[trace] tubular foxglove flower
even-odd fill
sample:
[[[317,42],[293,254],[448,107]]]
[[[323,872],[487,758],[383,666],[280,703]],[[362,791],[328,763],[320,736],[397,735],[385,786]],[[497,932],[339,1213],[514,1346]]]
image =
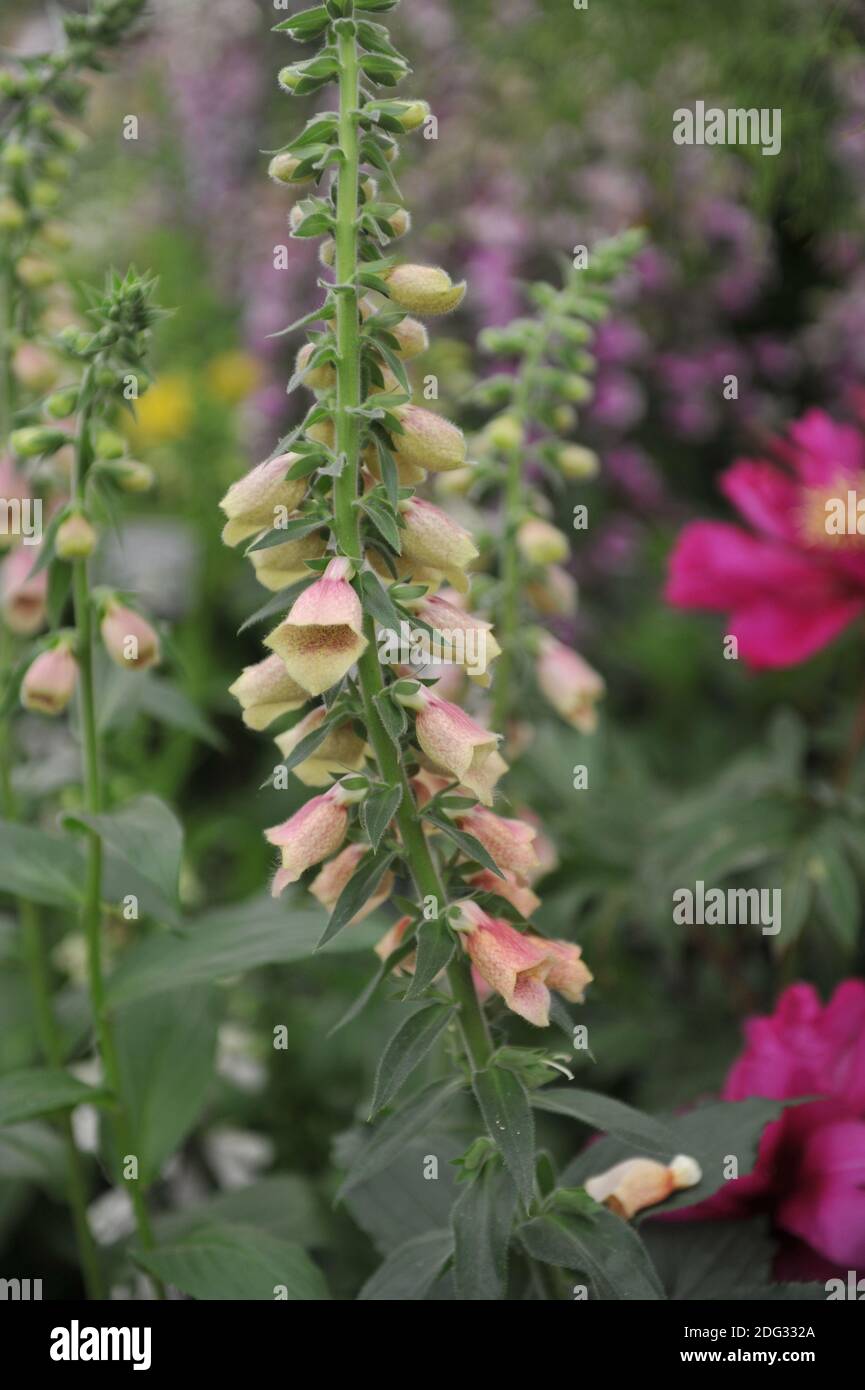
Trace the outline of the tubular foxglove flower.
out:
[[[307,758],[294,766],[293,771],[300,781],[309,786],[326,786],[351,771],[358,771],[363,768],[366,755],[366,744],[354,731],[349,722],[330,728],[324,739]],[[312,711],[290,730],[278,736],[276,742],[282,757],[287,758],[304,738],[319,728],[327,717],[327,711],[323,705]]]
[[[484,869],[473,875],[467,880],[471,887],[476,888],[479,892],[497,895],[511,904],[521,917],[528,919],[541,907],[541,899],[521,876],[508,870],[503,870],[503,878],[488,869]]]
[[[487,985],[502,997],[507,1007],[533,1025],[544,1028],[549,1025],[550,992],[546,982],[551,965],[549,953],[502,919],[491,917],[470,899],[456,905],[460,916],[455,924],[463,936],[465,948],[473,965]]]
[[[539,688],[560,717],[582,733],[591,734],[597,727],[597,704],[604,694],[605,686],[602,677],[578,654],[551,637],[543,636],[537,662],[537,676]]]
[[[667,1166],[647,1157],[638,1157],[626,1160],[587,1180],[584,1185],[587,1193],[597,1202],[606,1206],[627,1221],[643,1210],[658,1205],[674,1193],[698,1185],[702,1177],[700,1165],[694,1158],[686,1155],[677,1155]]]
[[[307,479],[289,480],[285,476],[299,456],[290,453],[278,456],[257,466],[231,486],[220,504],[227,518],[222,537],[227,545],[233,546],[263,530],[274,526],[297,508],[306,494],[308,483]]]
[[[528,939],[539,947],[543,947],[551,957],[551,967],[547,976],[547,983],[571,1003],[583,1003],[586,987],[592,982],[593,976],[582,960],[582,950],[578,945],[569,942],[536,937],[529,934]]]
[[[348,579],[352,572],[350,562],[338,556],[330,562],[323,576],[302,593],[292,607],[285,621],[269,634],[265,642],[283,661],[290,676],[314,695],[322,694],[342,679],[366,649],[367,641],[362,632],[363,615],[360,602]]]
[[[243,722],[253,730],[262,731],[283,714],[300,709],[311,697],[311,693],[299,686],[288,673],[280,657],[274,654],[245,669],[229,688],[229,692],[237,699],[243,712]]]
[[[464,667],[472,679],[485,686],[489,684],[489,666],[502,652],[492,632],[492,624],[469,613],[448,600],[446,596],[438,594],[427,594],[412,605],[412,611],[420,620],[430,626],[442,639],[442,660],[459,664]]]
[[[400,535],[402,547],[402,559],[409,565],[440,572],[459,593],[466,593],[471,585],[466,569],[478,556],[479,552],[467,530],[454,521],[441,509],[423,499],[412,497],[400,505],[404,525]]]
[[[97,533],[92,524],[82,512],[74,512],[62,521],[56,532],[54,548],[57,556],[62,559],[69,560],[85,558],[92,554],[97,544]]]
[[[78,674],[78,666],[68,644],[62,642],[38,654],[25,673],[20,690],[21,705],[26,709],[52,716],[60,715],[67,707],[74,693]]]
[[[360,863],[370,851],[370,845],[363,842],[355,842],[345,847],[336,857],[325,864],[310,884],[309,892],[327,909],[332,911],[344,889],[348,886]],[[389,899],[394,885],[394,874],[388,871],[383,878],[378,888],[351,920],[350,925],[358,924]]]
[[[480,726],[458,706],[442,700],[421,687],[417,695],[420,705],[414,725],[419,745],[436,767],[451,773],[455,780],[472,792],[486,804],[491,804],[492,798],[488,782],[483,778],[483,766],[497,750],[499,736]]]
[[[33,568],[36,561],[36,551],[30,546],[19,546],[7,556],[0,567],[0,615],[10,631],[20,636],[33,636],[45,625],[47,613],[48,572],[45,568],[33,574]]]
[[[459,828],[473,835],[488,851],[500,869],[513,871],[518,874],[526,875],[538,866],[538,859],[533,843],[537,833],[535,827],[518,820],[499,816],[481,805],[456,818]]]
[[[266,831],[266,840],[280,850],[281,866],[273,879],[272,892],[274,897],[279,897],[286,887],[298,880],[307,869],[330,857],[341,848],[348,829],[347,803],[352,799],[347,797],[340,783],[336,783],[328,792],[314,797],[285,822]]]
[[[123,669],[134,670],[145,670],[159,663],[161,657],[159,639],[151,624],[141,615],[116,601],[108,601],[100,623],[100,631],[105,649],[112,661]]]

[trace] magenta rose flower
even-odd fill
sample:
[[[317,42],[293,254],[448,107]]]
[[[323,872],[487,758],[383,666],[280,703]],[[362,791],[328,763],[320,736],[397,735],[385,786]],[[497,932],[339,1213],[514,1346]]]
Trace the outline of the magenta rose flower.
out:
[[[675,606],[728,613],[727,631],[738,639],[739,656],[754,669],[786,667],[806,660],[840,634],[845,627],[865,613],[865,537],[858,534],[833,534],[827,528],[827,504],[853,493],[865,499],[865,440],[856,428],[836,423],[820,410],[810,410],[790,428],[787,438],[774,441],[776,461],[739,460],[721,476],[720,487],[752,529],[721,522],[696,521],[683,528],[671,558],[666,597]]]
[[[761,1139],[756,1166],[751,1174],[725,1184],[722,1190],[705,1201],[674,1215],[682,1219],[733,1219],[768,1213],[782,1239],[774,1273],[781,1279],[823,1279],[852,1270],[865,1272],[865,983],[852,979],[841,984],[825,1007],[810,984],[791,985],[780,997],[773,1015],[749,1019],[745,1026],[746,1047],[729,1072],[721,1098],[738,1102],[753,1096],[775,1099],[815,1098],[787,1108],[779,1119],[766,1127]]]

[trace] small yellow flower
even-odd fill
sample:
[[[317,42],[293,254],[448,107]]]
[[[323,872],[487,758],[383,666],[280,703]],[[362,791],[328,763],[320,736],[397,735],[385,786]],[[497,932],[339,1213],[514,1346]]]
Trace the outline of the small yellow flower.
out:
[[[132,436],[138,444],[156,444],[180,440],[185,436],[189,428],[195,404],[194,388],[190,377],[185,373],[165,373],[136,404],[136,418],[131,427]]]
[[[222,353],[213,358],[208,365],[206,375],[209,388],[218,399],[230,405],[238,404],[252,394],[260,385],[262,378],[261,364],[251,355],[239,349]]]

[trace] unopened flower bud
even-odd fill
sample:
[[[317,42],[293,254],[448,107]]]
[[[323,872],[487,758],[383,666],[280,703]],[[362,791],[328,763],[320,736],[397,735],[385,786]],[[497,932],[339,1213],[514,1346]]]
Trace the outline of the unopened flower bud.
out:
[[[428,102],[422,100],[394,102],[390,112],[397,119],[405,132],[410,132],[421,126],[430,114],[430,107]]]
[[[276,592],[309,575],[306,561],[320,558],[325,554],[327,543],[325,538],[319,531],[298,540],[289,540],[283,543],[251,551],[249,557],[253,565],[258,582],[271,591]]]
[[[95,435],[94,445],[97,456],[101,459],[113,460],[122,458],[126,452],[126,443],[122,435],[112,430],[102,429]]]
[[[582,733],[593,733],[597,726],[597,704],[604,694],[605,686],[602,678],[580,655],[550,636],[543,639],[537,663],[537,681],[542,693],[561,717]]]
[[[15,264],[15,271],[17,279],[28,288],[35,289],[43,288],[53,283],[58,277],[58,269],[54,263],[42,258],[34,256],[22,256]]]
[[[568,558],[569,550],[567,537],[560,531],[549,523],[539,518],[530,518],[520,525],[517,534],[517,542],[520,552],[531,564],[540,565],[561,563]]]
[[[418,694],[423,704],[416,717],[415,726],[418,743],[436,767],[451,773],[454,778],[487,805],[491,803],[492,797],[485,778],[481,775],[484,763],[497,749],[499,737],[477,723],[458,706],[441,699],[421,686]]]
[[[69,436],[62,431],[44,426],[28,426],[12,432],[9,441],[15,454],[22,458],[38,457],[44,455],[50,455],[69,442]]]
[[[577,374],[569,374],[562,384],[562,392],[567,400],[577,404],[588,402],[594,394],[594,388],[592,382],[585,377]]]
[[[434,472],[443,472],[463,466],[466,459],[466,442],[462,430],[434,412],[412,405],[406,405],[395,412],[403,429],[402,433],[392,435],[396,461],[411,467],[427,469]]]
[[[533,843],[537,833],[535,827],[517,819],[502,817],[481,805],[456,818],[458,826],[479,841],[487,850],[499,868],[525,875],[538,866],[538,860]]]
[[[486,427],[484,433],[492,446],[503,451],[510,451],[521,447],[525,440],[525,431],[521,422],[514,415],[502,414],[490,421]]]
[[[329,237],[322,242],[320,246],[318,255],[320,263],[327,268],[331,268],[335,265],[336,251],[336,246],[333,238]]]
[[[555,406],[552,413],[553,424],[560,434],[567,434],[577,425],[577,414],[572,405],[563,403]]]
[[[8,555],[0,568],[0,615],[10,631],[22,636],[32,636],[44,626],[46,618],[48,575],[47,567],[32,573],[36,558],[33,548],[21,545]]]
[[[302,184],[314,181],[314,175],[309,173],[299,178],[294,177],[297,170],[303,162],[289,153],[281,153],[273,157],[268,166],[268,175],[275,182],[279,184]]]
[[[141,494],[149,492],[154,486],[156,479],[155,471],[148,465],[134,460],[122,460],[111,470],[121,490],[130,494]]]
[[[63,642],[40,653],[27,669],[21,685],[20,698],[22,706],[27,710],[55,716],[63,712],[69,704],[75,689],[78,671],[77,663],[68,645]]]
[[[78,400],[78,388],[71,387],[54,393],[48,397],[44,404],[44,412],[52,419],[61,420],[75,413]]]
[[[398,208],[395,212],[386,219],[391,232],[391,239],[397,239],[405,235],[410,231],[412,223],[411,215],[409,211],[403,208]]]
[[[73,512],[61,522],[56,533],[54,547],[56,555],[61,559],[72,560],[87,558],[94,552],[97,542],[97,533],[88,518],[82,512]]]
[[[384,274],[391,300],[403,309],[426,316],[436,316],[448,313],[460,304],[466,292],[465,282],[454,284],[447,272],[439,268],[404,263]]]
[[[564,476],[571,479],[582,480],[592,479],[597,476],[599,469],[599,462],[597,454],[593,451],[585,447],[573,444],[567,444],[556,452],[556,464]]]
[[[157,664],[160,659],[160,646],[158,636],[149,622],[141,615],[115,601],[111,601],[106,608],[100,624],[101,636],[108,655],[120,668],[132,670],[144,670]]]
[[[468,566],[477,558],[479,553],[469,532],[438,507],[424,499],[413,497],[400,504],[404,525],[401,531],[402,559],[411,567],[422,570],[429,569],[440,571],[458,592],[464,593],[468,591],[470,581],[466,572]]]
[[[665,1201],[673,1192],[696,1186],[702,1179],[701,1168],[695,1159],[686,1155],[678,1155],[667,1165],[646,1157],[638,1157],[626,1160],[587,1180],[584,1185],[586,1191],[595,1201],[608,1207],[627,1221],[641,1211]]]
[[[348,813],[346,807],[351,798],[344,793],[341,784],[337,783],[326,793],[312,798],[284,823],[265,831],[266,840],[281,850],[281,867],[275,876],[272,887],[273,896],[278,897],[287,885],[297,882],[307,869],[336,853],[342,846],[348,827]]]
[[[26,220],[24,210],[16,201],[9,197],[2,197],[0,201],[0,231],[7,232],[13,232],[19,230],[24,224]]]
[[[299,456],[290,453],[282,455],[258,465],[231,486],[220,504],[228,520],[222,534],[223,542],[232,546],[266,528],[273,526],[279,512],[284,511],[286,515],[296,510],[308,489],[308,479],[287,480],[286,475]]]
[[[12,359],[12,371],[17,381],[30,390],[40,392],[48,389],[56,382],[60,369],[60,363],[54,354],[35,344],[24,342],[15,349]],[[56,419],[69,415],[73,411],[67,410],[61,414],[52,416]]]
[[[318,346],[310,341],[301,347],[297,355],[295,363],[295,371],[297,375],[305,371],[304,384],[314,391],[331,389],[336,383],[336,369],[331,363],[325,363],[310,370],[306,370],[308,362]]]
[[[360,862],[369,851],[369,844],[358,842],[347,845],[335,858],[326,863],[309,886],[310,892],[329,913],[333,910],[342,892],[353,876]],[[355,925],[366,918],[390,897],[394,883],[394,874],[388,870],[373,894],[351,920],[350,925]]]
[[[571,574],[557,565],[546,567],[542,577],[526,584],[526,594],[532,604],[539,613],[545,616],[572,616],[576,613],[578,605],[578,586]]]

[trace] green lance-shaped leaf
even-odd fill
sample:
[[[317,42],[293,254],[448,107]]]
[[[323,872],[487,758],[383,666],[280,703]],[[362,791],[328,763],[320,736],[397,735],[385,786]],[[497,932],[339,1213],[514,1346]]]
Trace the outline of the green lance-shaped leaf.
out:
[[[451,839],[468,858],[479,863],[500,878],[505,877],[492,857],[480,841],[470,834],[460,829],[445,815],[439,809],[428,808],[421,814]]]
[[[383,1263],[362,1288],[358,1296],[361,1301],[422,1301],[448,1265],[453,1251],[453,1236],[449,1230],[433,1230],[412,1238],[390,1253]]]
[[[585,1197],[586,1211],[549,1211],[521,1227],[520,1238],[525,1249],[532,1258],[551,1265],[576,1271],[589,1279],[595,1297],[604,1300],[661,1300],[666,1296],[644,1245],[637,1232],[619,1217]]]
[[[273,1236],[257,1228],[226,1222],[214,1221],[197,1227],[175,1241],[136,1255],[137,1262],[150,1273],[198,1300],[322,1301],[330,1298],[323,1276],[300,1246]]]
[[[416,1010],[403,1021],[386,1046],[378,1066],[369,1117],[370,1121],[389,1103],[415,1069],[428,1054],[450,1021],[455,1007],[451,1004],[431,1003]]]
[[[408,1000],[419,998],[450,962],[456,947],[456,938],[443,917],[420,922],[417,933],[417,952],[415,968],[406,996]]]
[[[461,1078],[451,1078],[445,1081],[438,1080],[432,1082],[397,1111],[376,1126],[370,1139],[358,1155],[338,1194],[341,1197],[385,1168],[397,1158],[408,1141],[421,1132],[462,1088],[464,1083]]]
[[[7,1125],[72,1108],[83,1103],[104,1104],[110,1098],[104,1089],[98,1090],[83,1083],[69,1073],[59,1068],[26,1068],[8,1074],[0,1079],[0,1125]]]
[[[494,1064],[473,1076],[473,1087],[488,1133],[497,1146],[525,1204],[531,1203],[534,1193],[534,1149],[535,1137],[534,1122],[526,1088],[514,1073]]]
[[[381,840],[390,823],[398,810],[402,801],[403,791],[401,786],[385,787],[371,793],[361,805],[360,815],[361,821],[374,851],[378,851]]]
[[[517,1191],[512,1178],[496,1158],[485,1163],[475,1178],[467,1185],[453,1208],[452,1223],[454,1238],[454,1272],[457,1294],[460,1299],[471,1301],[492,1301],[504,1298],[507,1278],[507,1255],[517,1203]]]
[[[668,1160],[676,1153],[674,1135],[662,1123],[617,1100],[592,1092],[566,1087],[546,1088],[532,1093],[532,1103],[535,1108],[557,1114],[569,1116],[605,1133],[637,1146],[647,1154]]]

